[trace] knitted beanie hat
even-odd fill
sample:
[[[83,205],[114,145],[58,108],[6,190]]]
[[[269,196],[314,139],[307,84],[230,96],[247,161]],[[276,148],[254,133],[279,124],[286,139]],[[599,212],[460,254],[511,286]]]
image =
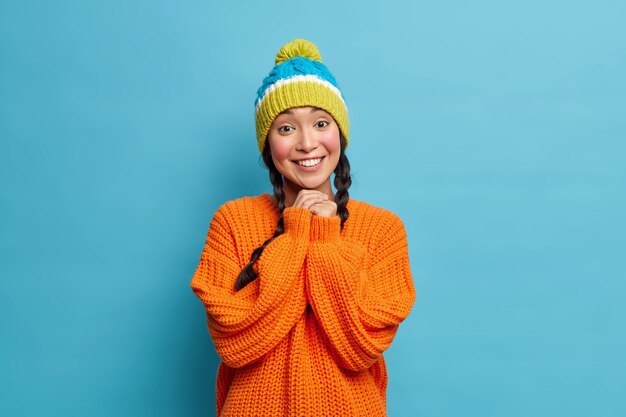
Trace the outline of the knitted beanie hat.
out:
[[[259,151],[263,151],[269,129],[274,119],[283,111],[292,107],[311,106],[323,109],[333,117],[348,144],[349,130],[349,121],[347,109],[343,96],[335,79],[324,64],[317,48],[313,43],[304,39],[299,38],[286,43],[276,55],[274,67],[257,91],[257,97],[255,101],[256,115],[256,132]]]

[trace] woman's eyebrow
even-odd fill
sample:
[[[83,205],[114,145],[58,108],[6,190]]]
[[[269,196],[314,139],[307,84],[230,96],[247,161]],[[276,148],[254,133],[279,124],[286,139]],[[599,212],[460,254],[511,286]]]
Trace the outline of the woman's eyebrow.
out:
[[[280,113],[281,114],[289,114],[293,115],[293,112],[289,109],[287,109]],[[316,111],[322,111],[322,109],[316,108],[312,108],[310,111],[310,113],[312,113]]]

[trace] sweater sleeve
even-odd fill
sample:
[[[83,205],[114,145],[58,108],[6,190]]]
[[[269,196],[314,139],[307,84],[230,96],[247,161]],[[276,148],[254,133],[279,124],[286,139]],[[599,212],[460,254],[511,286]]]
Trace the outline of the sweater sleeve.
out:
[[[193,291],[205,306],[208,328],[217,352],[224,362],[232,368],[239,368],[254,362],[264,356],[284,338],[306,309],[306,299],[303,280],[297,278],[303,266],[309,241],[310,211],[302,208],[287,208],[283,211],[285,232],[267,245],[252,269],[258,274],[256,279],[238,291],[234,290],[234,284],[243,267],[237,257],[238,250],[226,215],[220,206],[212,219],[199,263],[190,284]]]
[[[399,324],[408,316],[416,297],[409,261],[407,235],[403,224],[398,216],[392,213],[391,217],[383,223],[382,228],[374,232],[377,240],[371,246],[371,252],[359,242],[341,237],[339,216],[330,217],[314,216],[311,222],[310,243],[306,260],[307,270],[306,293],[317,319],[327,336],[338,365],[346,369],[357,371],[366,369],[375,363],[390,345],[398,329]]]

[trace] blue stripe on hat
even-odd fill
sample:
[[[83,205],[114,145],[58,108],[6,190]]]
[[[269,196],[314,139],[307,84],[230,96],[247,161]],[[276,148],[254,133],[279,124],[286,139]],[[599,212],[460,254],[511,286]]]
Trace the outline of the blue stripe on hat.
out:
[[[279,80],[289,78],[298,75],[306,75],[310,74],[315,75],[320,78],[327,81],[341,91],[335,79],[323,63],[303,57],[298,56],[281,63],[274,67],[267,77],[265,77],[261,86],[257,91],[257,97],[255,101],[255,107],[263,96],[266,90],[273,84]]]

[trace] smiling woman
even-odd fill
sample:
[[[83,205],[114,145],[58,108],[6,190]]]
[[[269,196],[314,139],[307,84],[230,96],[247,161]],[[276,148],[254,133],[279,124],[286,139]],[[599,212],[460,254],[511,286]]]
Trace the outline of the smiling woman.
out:
[[[220,358],[216,388],[216,410],[218,416],[386,416],[386,391],[388,378],[383,353],[391,344],[401,323],[409,315],[416,297],[409,261],[407,236],[402,220],[391,211],[350,198],[348,191],[351,184],[350,165],[345,152],[348,145],[349,127],[347,108],[337,82],[322,62],[316,46],[304,39],[296,39],[284,45],[276,56],[275,66],[259,88],[255,102],[257,142],[273,186],[273,193],[235,199],[222,204],[213,215],[198,266],[191,280],[191,288],[205,307],[209,332]]]
[[[278,115],[270,127],[267,146],[270,148],[273,164],[284,177],[284,189],[286,206],[292,206],[298,192],[303,189],[315,190],[327,195],[331,200],[334,196],[331,185],[331,176],[337,165],[341,152],[339,128],[330,114],[323,110],[315,107],[306,106],[285,110]],[[315,207],[310,208],[315,214]]]

